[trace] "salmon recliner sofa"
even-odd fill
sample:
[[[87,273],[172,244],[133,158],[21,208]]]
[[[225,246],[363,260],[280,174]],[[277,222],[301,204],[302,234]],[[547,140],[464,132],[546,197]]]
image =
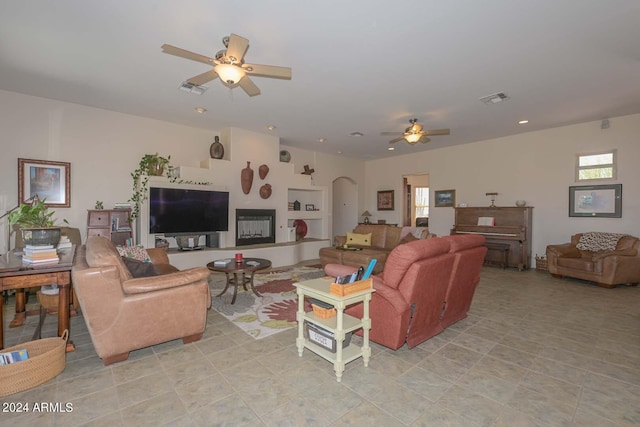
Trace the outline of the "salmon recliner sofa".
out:
[[[447,327],[466,317],[475,289],[478,284],[486,250],[484,235],[456,235],[414,241],[398,245],[389,253],[383,270],[380,274],[372,276],[374,290],[369,309],[371,320],[370,340],[394,350],[400,348],[406,343],[410,349],[440,333]],[[330,276],[343,276],[354,271],[354,267],[338,264],[326,264],[325,273]],[[345,312],[355,317],[362,318],[364,306],[360,303],[347,308]]]
[[[193,268],[180,271],[170,264],[165,249],[146,249],[153,265],[153,275],[134,278],[114,244],[109,239],[99,236],[88,237],[86,244],[79,248],[72,271],[72,280],[89,333],[97,353],[105,365],[126,360],[130,351],[180,338],[186,343],[200,340],[205,329],[208,309],[212,303],[208,284],[209,270],[204,267]]]

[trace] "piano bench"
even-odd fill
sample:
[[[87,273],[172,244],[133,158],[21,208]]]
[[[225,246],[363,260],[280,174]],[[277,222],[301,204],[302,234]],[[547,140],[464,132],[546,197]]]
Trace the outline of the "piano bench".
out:
[[[510,245],[501,243],[487,242],[486,241],[485,245],[488,249],[484,264],[487,265],[491,265],[498,264],[502,269],[507,268],[508,264]]]

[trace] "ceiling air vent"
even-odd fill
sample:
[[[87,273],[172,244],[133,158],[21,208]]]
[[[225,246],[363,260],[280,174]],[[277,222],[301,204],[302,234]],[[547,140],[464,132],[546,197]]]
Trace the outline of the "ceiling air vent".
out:
[[[207,87],[203,86],[198,86],[185,81],[181,83],[179,89],[186,92],[194,94],[201,95],[207,90]]]
[[[494,104],[502,102],[507,100],[510,99],[505,93],[502,92],[490,95],[480,98],[480,101],[486,104]]]

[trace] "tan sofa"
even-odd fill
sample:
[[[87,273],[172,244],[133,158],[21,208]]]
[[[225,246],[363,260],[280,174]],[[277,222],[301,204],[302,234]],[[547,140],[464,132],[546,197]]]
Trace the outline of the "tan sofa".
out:
[[[320,260],[323,266],[330,264],[341,264],[356,267],[363,266],[367,266],[371,260],[375,258],[377,260],[373,272],[375,274],[381,273],[389,253],[404,240],[410,240],[405,236],[409,234],[413,236],[413,232],[419,233],[420,239],[435,237],[435,235],[430,233],[427,228],[398,227],[390,225],[364,224],[359,224],[353,231],[353,233],[364,235],[371,233],[371,239],[370,246],[348,244],[350,249],[354,248],[358,250],[344,250],[343,246],[347,241],[347,236],[336,236],[334,239],[334,247],[322,248],[319,253]]]
[[[549,272],[555,277],[561,277],[566,276],[595,282],[602,287],[612,288],[619,284],[637,285],[640,280],[640,240],[636,237],[626,235],[621,237],[614,235],[613,239],[619,237],[614,247],[603,249],[603,235],[612,236],[608,233],[581,233],[571,236],[571,242],[559,245],[547,245],[546,252]]]
[[[170,265],[165,249],[147,249],[157,275],[134,278],[111,241],[103,237],[93,235],[78,251],[72,271],[72,279],[95,350],[105,365],[126,360],[130,351],[180,338],[186,343],[199,340],[205,329],[207,313],[211,300],[207,279],[210,271],[204,267],[194,268],[181,271]]]

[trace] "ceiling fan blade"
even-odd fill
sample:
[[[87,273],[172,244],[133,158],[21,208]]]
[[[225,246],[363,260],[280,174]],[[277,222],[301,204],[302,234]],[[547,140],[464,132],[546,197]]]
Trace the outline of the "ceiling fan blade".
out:
[[[430,135],[428,136],[437,135],[449,135],[450,133],[450,129],[439,129],[435,130],[426,130],[421,133],[424,135]]]
[[[211,65],[215,63],[214,59],[209,57],[192,52],[167,44],[162,45],[163,52],[191,60]]]
[[[198,86],[202,85],[217,78],[218,77],[217,73],[213,70],[211,70],[206,72],[199,75],[193,77],[187,80],[188,83]]]
[[[261,94],[260,90],[248,76],[244,76],[239,82],[239,86],[251,97]]]
[[[404,133],[402,132],[381,132],[380,135],[385,136],[402,135],[404,135]]]
[[[389,141],[389,143],[394,143],[404,140],[404,137],[402,136],[397,138],[396,138]]]
[[[292,71],[290,67],[272,66],[267,65],[249,64],[243,64],[242,68],[249,74],[256,76],[274,78],[290,80],[292,75]]]
[[[234,63],[239,64],[242,60],[248,48],[249,44],[249,40],[247,39],[232,33],[229,38],[229,40],[226,52],[226,57]]]
[[[423,136],[419,141],[419,142],[424,143],[428,143],[430,140],[431,139],[425,136]]]

